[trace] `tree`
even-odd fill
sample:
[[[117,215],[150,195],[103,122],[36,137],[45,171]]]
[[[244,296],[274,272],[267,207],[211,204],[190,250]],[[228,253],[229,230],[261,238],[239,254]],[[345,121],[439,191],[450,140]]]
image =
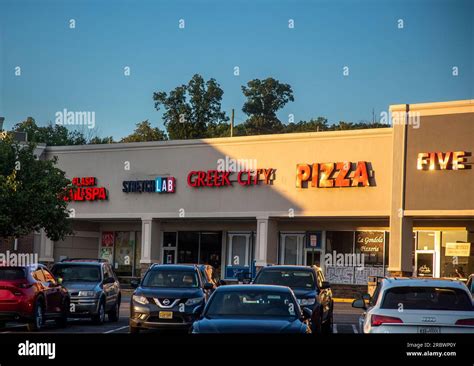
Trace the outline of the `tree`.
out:
[[[48,237],[55,241],[60,240],[72,232],[67,207],[67,203],[64,199],[65,189],[70,186],[70,181],[65,177],[65,173],[56,167],[57,160],[38,160],[34,155],[35,143],[19,144],[9,136],[0,141],[0,237],[9,238],[18,238],[37,230],[44,229]]]
[[[39,143],[44,143],[50,146],[75,145],[82,145],[87,143],[87,140],[83,133],[74,130],[70,132],[65,126],[49,124],[47,126],[43,127],[38,126],[33,117],[29,117],[24,121],[20,122],[13,127],[13,130],[17,132],[26,132],[28,137],[28,142]]]
[[[228,121],[228,117],[221,109],[221,103],[223,92],[216,80],[212,78],[205,82],[202,76],[195,74],[187,85],[182,85],[177,87],[168,93],[162,91],[156,92],[153,95],[156,110],[164,109],[163,118],[168,135],[170,139],[193,139],[209,137],[213,137],[212,133],[216,132],[217,129],[222,130],[222,126],[219,125]]]
[[[167,140],[166,135],[163,131],[156,127],[156,128],[151,127],[151,125],[148,120],[146,120],[136,124],[136,128],[133,133],[128,136],[124,137],[120,142],[139,142],[152,141],[156,141]]]
[[[251,134],[263,134],[278,133],[283,131],[284,126],[276,116],[276,112],[283,107],[290,101],[294,101],[293,92],[290,85],[281,83],[277,80],[272,78],[268,78],[263,80],[255,79],[248,82],[246,86],[242,86],[242,91],[247,100],[244,104],[242,109],[250,118],[245,122],[247,131]]]
[[[285,126],[285,133],[306,132],[312,132],[327,131],[329,128],[327,119],[323,117],[319,117],[316,119],[312,119],[309,121],[300,121],[297,123],[291,123]]]

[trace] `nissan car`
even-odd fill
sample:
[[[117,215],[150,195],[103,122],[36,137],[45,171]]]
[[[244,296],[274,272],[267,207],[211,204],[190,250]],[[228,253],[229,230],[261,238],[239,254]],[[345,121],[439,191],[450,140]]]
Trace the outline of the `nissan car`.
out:
[[[150,267],[139,284],[133,284],[137,287],[131,298],[129,325],[131,333],[137,333],[141,330],[145,329],[166,330],[164,329],[189,330],[206,303],[214,287],[211,283],[205,281],[197,265],[163,265],[155,264]]]

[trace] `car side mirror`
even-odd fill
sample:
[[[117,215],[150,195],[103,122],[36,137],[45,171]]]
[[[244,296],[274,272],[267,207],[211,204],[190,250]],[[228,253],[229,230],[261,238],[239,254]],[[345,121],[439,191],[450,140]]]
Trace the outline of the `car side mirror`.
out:
[[[321,287],[321,289],[329,289],[330,287],[330,283],[327,281],[323,281]]]
[[[202,315],[203,307],[204,309],[203,305],[201,305],[197,306],[197,307],[193,309],[193,315],[195,318],[199,318]]]
[[[223,286],[227,284],[228,283],[224,280],[219,280],[218,283],[219,286]]]
[[[303,318],[304,320],[308,320],[311,319],[312,315],[312,310],[311,310],[308,308],[304,307],[303,309],[302,307],[302,312]]]
[[[132,288],[138,288],[140,283],[140,280],[138,279],[131,279],[130,284]]]
[[[204,289],[207,290],[212,290],[214,287],[212,283],[206,282],[204,285]]]
[[[357,299],[352,302],[352,307],[366,310],[367,308],[366,304],[364,300],[365,299]]]

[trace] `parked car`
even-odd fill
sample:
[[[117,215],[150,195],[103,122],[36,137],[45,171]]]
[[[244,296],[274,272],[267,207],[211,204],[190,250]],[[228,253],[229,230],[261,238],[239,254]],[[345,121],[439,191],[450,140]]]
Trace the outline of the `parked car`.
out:
[[[206,281],[197,265],[161,265],[155,264],[150,267],[139,284],[133,284],[137,287],[131,299],[130,314],[130,333],[137,333],[142,329],[178,329],[189,330],[197,315],[197,311],[204,306],[214,288],[213,284]]]
[[[77,318],[90,317],[95,324],[103,324],[107,313],[108,319],[113,322],[118,321],[121,299],[121,291],[118,279],[111,266],[107,261],[98,259],[67,259],[53,265],[52,271],[56,276],[62,280],[62,284],[67,288],[71,299],[70,315]]]
[[[332,293],[329,282],[326,281],[323,273],[320,267],[314,266],[309,267],[305,266],[276,265],[262,268],[252,283],[256,284],[278,285],[291,287],[301,307],[308,309],[312,312],[311,321],[312,332],[316,334],[328,333],[332,333],[333,321],[333,300]]]
[[[26,323],[28,331],[36,331],[42,328],[46,320],[54,319],[59,326],[65,326],[67,321],[70,297],[66,288],[61,285],[53,275],[45,266],[39,264],[37,265],[13,267],[9,266],[0,266],[0,327],[5,326],[5,322],[13,321],[17,322]]]
[[[307,308],[301,309],[293,292],[290,288],[282,286],[258,285],[233,285],[219,287],[213,294],[198,320],[193,324],[192,333],[196,334],[209,333],[228,333],[232,334],[245,333],[295,333],[304,334],[312,332],[305,322],[311,315],[311,311]]]
[[[364,333],[421,333],[425,334],[440,333],[474,333],[474,309],[471,295],[465,285],[459,281],[451,280],[407,278],[386,278],[380,282],[373,296],[368,303],[363,299],[354,300],[352,306],[366,310],[359,319],[360,331]]]

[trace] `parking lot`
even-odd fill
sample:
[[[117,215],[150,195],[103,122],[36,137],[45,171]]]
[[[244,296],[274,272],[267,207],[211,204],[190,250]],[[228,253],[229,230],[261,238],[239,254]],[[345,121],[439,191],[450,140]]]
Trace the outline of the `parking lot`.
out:
[[[124,296],[120,310],[120,318],[118,322],[110,322],[106,321],[103,325],[95,325],[88,319],[70,319],[66,328],[60,328],[55,325],[54,321],[47,322],[45,327],[41,332],[52,333],[100,333],[104,334],[121,333],[129,333],[128,320],[130,309],[130,298]],[[353,308],[350,303],[335,303],[334,314],[334,326],[333,331],[338,334],[343,333],[358,333],[358,318],[361,311]],[[27,332],[25,325],[13,323],[7,323],[5,328],[0,329],[0,333]]]

